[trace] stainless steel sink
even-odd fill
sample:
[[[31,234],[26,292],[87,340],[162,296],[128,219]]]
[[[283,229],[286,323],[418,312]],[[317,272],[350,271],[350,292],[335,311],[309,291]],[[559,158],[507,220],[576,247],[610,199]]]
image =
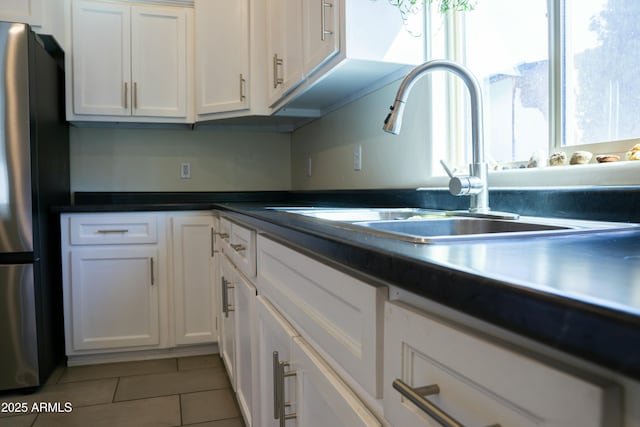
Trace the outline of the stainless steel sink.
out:
[[[392,220],[399,220],[423,218],[446,218],[446,211],[432,210],[417,208],[338,208],[316,207],[273,207],[268,209],[270,209],[303,216],[308,217],[341,222],[358,222],[369,221]]]
[[[539,236],[551,236],[626,230],[636,228],[638,224],[534,217],[522,217],[516,220],[507,220],[461,216],[456,216],[455,212],[410,208],[272,208],[296,215],[316,221],[337,223],[340,227],[359,231],[377,236],[416,243],[440,243],[464,241],[478,241],[491,239],[524,238]]]

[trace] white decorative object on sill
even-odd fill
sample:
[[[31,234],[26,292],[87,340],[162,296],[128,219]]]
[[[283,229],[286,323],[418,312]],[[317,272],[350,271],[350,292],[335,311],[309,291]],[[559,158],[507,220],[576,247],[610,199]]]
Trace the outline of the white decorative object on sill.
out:
[[[571,157],[570,162],[571,165],[580,164],[586,164],[590,162],[592,158],[593,155],[594,154],[588,151],[575,151]]]
[[[534,168],[547,166],[547,152],[543,150],[537,150],[532,153],[527,165],[527,168]]]
[[[566,164],[567,160],[566,153],[564,152],[556,152],[551,155],[549,159],[549,165],[552,166],[561,166]]]
[[[631,150],[626,153],[626,160],[640,160],[640,144],[635,144],[631,149]]]

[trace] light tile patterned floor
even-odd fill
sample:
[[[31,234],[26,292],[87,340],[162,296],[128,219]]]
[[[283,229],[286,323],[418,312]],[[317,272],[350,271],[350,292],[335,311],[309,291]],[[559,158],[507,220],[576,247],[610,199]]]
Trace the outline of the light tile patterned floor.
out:
[[[225,371],[218,355],[194,357],[61,368],[54,372],[47,384],[35,393],[26,395],[16,394],[0,394],[0,402],[5,409],[16,408],[16,404],[25,405],[28,414],[0,413],[0,427],[161,427],[185,426],[202,427],[243,427],[242,419]],[[34,403],[38,405],[44,403],[49,405],[48,409],[37,412],[32,411]],[[67,401],[72,411],[64,413]],[[62,411],[56,411],[56,403]]]

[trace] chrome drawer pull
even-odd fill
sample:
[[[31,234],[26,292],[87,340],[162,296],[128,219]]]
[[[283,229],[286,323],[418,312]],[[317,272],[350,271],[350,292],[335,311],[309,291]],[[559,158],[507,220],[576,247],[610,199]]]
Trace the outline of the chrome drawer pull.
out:
[[[298,414],[294,413],[285,414],[286,408],[292,406],[290,402],[285,402],[284,389],[284,381],[286,377],[296,376],[296,371],[291,371],[285,372],[285,368],[290,366],[289,362],[285,361],[280,361],[278,369],[278,384],[279,390],[278,394],[279,426],[281,427],[285,427],[287,420],[295,419]]]
[[[321,41],[325,41],[327,35],[331,35],[334,33],[333,32],[326,29],[326,8],[330,8],[333,7],[333,3],[329,3],[324,0],[320,0],[322,12],[321,13]]]
[[[229,234],[227,233],[218,233],[218,235],[219,235],[221,239],[227,239],[229,238]]]
[[[130,231],[127,229],[100,229],[96,231],[96,233],[103,234],[122,234],[127,233]]]
[[[226,318],[230,317],[228,313],[234,311],[234,307],[229,304],[229,299],[228,290],[229,288],[233,289],[235,287],[230,285],[233,282],[227,281],[223,276],[221,280],[222,290],[222,310]]]
[[[437,384],[416,388],[412,388],[400,379],[396,379],[393,383],[393,388],[397,390],[401,395],[410,401],[420,409],[444,427],[463,427],[465,426],[456,420],[436,405],[425,398],[425,396],[439,394],[440,390]],[[490,427],[500,427],[497,423]]]
[[[236,252],[240,252],[246,250],[246,248],[244,245],[240,244],[230,244],[231,248],[235,250]]]

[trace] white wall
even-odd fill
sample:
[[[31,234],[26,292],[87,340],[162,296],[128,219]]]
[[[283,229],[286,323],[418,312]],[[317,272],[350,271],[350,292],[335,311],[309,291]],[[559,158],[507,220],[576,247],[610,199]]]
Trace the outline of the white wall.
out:
[[[394,99],[399,82],[390,85],[342,108],[294,132],[292,136],[291,154],[292,162],[292,188],[296,190],[331,189],[408,188],[420,186],[432,174],[433,164],[429,139],[429,130],[425,123],[427,117],[426,78],[416,83],[407,102],[401,133],[397,137],[382,131],[383,122]],[[354,150],[358,144],[362,146],[362,171],[354,171]],[[312,158],[312,175],[307,177],[307,157]]]
[[[222,132],[218,131],[161,129],[135,129],[71,127],[70,132],[71,191],[254,191],[265,190],[289,190],[291,181],[290,164],[290,134],[259,132]],[[192,179],[180,179],[180,162],[191,162]]]

